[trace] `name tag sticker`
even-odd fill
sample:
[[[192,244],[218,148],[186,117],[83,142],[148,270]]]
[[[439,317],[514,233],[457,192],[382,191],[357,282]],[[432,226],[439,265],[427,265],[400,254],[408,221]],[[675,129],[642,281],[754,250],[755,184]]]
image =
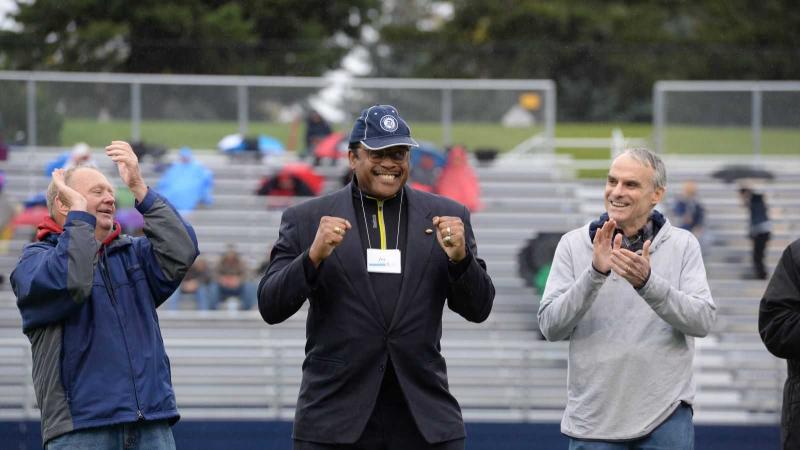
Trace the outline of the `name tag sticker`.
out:
[[[397,249],[386,250],[367,248],[367,268],[368,272],[381,273],[393,273],[398,274],[402,273],[401,260],[401,251]]]

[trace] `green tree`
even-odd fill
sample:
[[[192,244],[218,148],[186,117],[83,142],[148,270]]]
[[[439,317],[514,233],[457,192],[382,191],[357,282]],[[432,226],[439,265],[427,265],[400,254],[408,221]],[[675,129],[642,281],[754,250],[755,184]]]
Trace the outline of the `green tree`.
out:
[[[498,0],[490,2],[478,0],[454,0],[455,17],[440,29],[420,32],[413,24],[395,24],[382,28],[382,48],[373,55],[378,75],[471,78],[550,78],[556,80],[559,91],[559,117],[572,120],[644,120],[649,118],[652,85],[658,79],[783,79],[800,77],[800,13],[790,0],[710,0],[701,2],[685,1],[638,1]]]
[[[301,0],[245,0],[241,1],[187,0],[168,2],[149,0],[130,2],[122,0],[35,0],[31,2],[17,0],[18,13],[13,17],[21,29],[0,32],[0,63],[9,69],[42,70],[118,71],[129,72],[162,73],[316,75],[337,64],[347,49],[336,36],[356,37],[377,4],[378,0],[344,0],[333,2]]]

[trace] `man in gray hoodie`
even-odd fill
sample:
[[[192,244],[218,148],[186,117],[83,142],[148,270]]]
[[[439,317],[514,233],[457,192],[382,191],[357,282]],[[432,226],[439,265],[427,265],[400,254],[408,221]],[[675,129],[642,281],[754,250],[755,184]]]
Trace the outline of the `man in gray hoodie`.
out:
[[[569,339],[568,399],[560,430],[570,438],[570,449],[634,449],[645,448],[694,449],[694,432],[691,407],[695,391],[692,373],[695,337],[704,337],[715,322],[716,310],[707,281],[699,244],[692,233],[671,225],[654,207],[662,200],[666,185],[666,171],[660,157],[645,149],[628,149],[613,160],[609,171],[604,193],[606,213],[597,220],[564,235],[557,248],[538,314],[541,332],[550,341]]]

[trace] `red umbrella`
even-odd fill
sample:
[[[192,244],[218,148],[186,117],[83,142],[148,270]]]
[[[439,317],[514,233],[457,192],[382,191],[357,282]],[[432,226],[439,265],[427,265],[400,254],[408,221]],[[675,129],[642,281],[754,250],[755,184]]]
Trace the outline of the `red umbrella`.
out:
[[[310,165],[303,163],[289,163],[280,169],[276,176],[286,175],[293,176],[299,179],[309,187],[313,191],[314,195],[319,195],[322,190],[324,182],[324,177],[316,172],[314,170]]]
[[[321,140],[314,149],[314,156],[319,159],[337,159],[346,155],[347,146],[345,142],[345,135],[341,132],[335,132],[330,134]]]
[[[34,207],[28,208],[17,214],[13,219],[11,223],[15,226],[25,225],[38,226],[45,218],[49,216],[49,212],[47,208],[43,206],[36,206]]]

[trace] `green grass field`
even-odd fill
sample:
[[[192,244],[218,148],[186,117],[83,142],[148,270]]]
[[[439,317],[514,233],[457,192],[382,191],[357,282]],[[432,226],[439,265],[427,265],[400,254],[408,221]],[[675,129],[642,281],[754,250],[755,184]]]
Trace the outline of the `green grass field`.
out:
[[[752,137],[748,128],[700,127],[680,126],[667,128],[664,137],[665,149],[669,153],[718,154],[752,154]],[[141,134],[144,141],[164,145],[170,148],[187,146],[197,149],[213,149],[221,137],[238,131],[238,123],[231,121],[174,121],[161,120],[142,122]],[[466,145],[468,149],[485,148],[495,148],[501,151],[507,151],[531,136],[541,131],[542,127],[522,128],[506,128],[494,123],[456,123],[451,131],[453,142]],[[101,123],[90,119],[70,119],[65,122],[61,135],[60,145],[69,146],[78,141],[84,141],[94,146],[102,146],[114,139],[127,139],[131,132],[129,122],[120,120]],[[620,128],[625,137],[652,140],[652,128],[650,124],[632,123],[557,123],[556,137],[577,137],[610,138],[613,128]],[[762,131],[762,153],[767,154],[800,154],[800,129],[780,128],[767,128]],[[290,124],[256,123],[250,124],[249,134],[264,134],[276,137],[290,149],[296,149],[301,146],[305,127],[301,125],[294,128]],[[442,142],[442,130],[439,124],[423,123],[411,123],[415,139],[437,143]],[[575,158],[594,159],[608,157],[608,149],[580,149],[558,148],[558,152],[572,154]]]

